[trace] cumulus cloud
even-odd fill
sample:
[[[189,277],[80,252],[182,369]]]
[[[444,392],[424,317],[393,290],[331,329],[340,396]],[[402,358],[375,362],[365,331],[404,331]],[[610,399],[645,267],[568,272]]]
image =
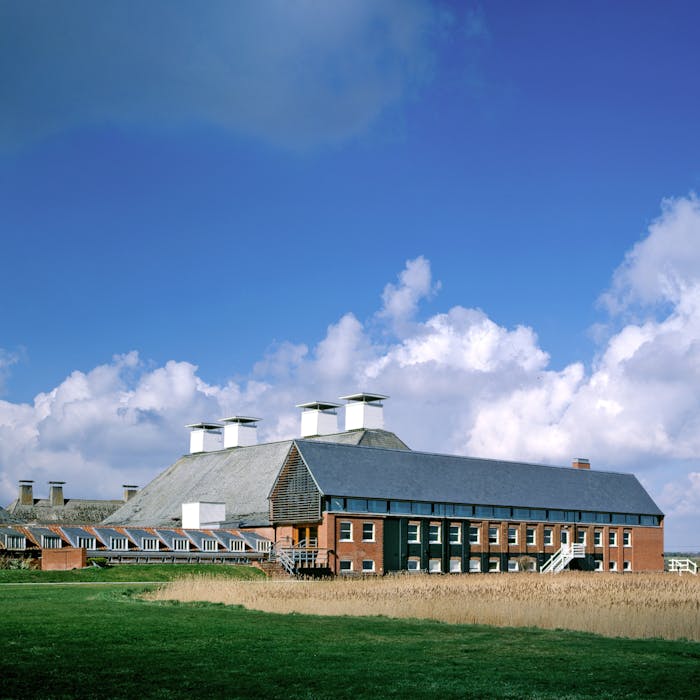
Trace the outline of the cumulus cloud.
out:
[[[399,103],[428,80],[433,70],[435,27],[442,15],[428,0],[353,0],[247,3],[213,0],[198,6],[179,0],[89,2],[80,0],[61,5],[39,2],[0,4],[0,100],[5,107],[0,116],[0,144],[18,144],[77,126],[139,124],[178,127],[194,123],[213,125],[291,149],[341,141],[363,132],[386,108]]]
[[[122,480],[143,484],[186,449],[185,423],[239,413],[261,416],[260,437],[265,441],[298,435],[299,414],[293,405],[312,399],[332,400],[356,390],[378,391],[395,397],[386,407],[387,425],[416,449],[562,464],[577,456],[590,457],[594,467],[634,471],[669,514],[697,529],[699,517],[700,391],[700,265],[694,272],[681,252],[700,236],[700,210],[693,196],[664,203],[663,213],[616,273],[609,293],[621,307],[647,289],[651,305],[645,319],[632,322],[626,316],[589,364],[578,362],[554,369],[534,330],[524,325],[506,329],[480,310],[458,306],[422,319],[419,302],[435,292],[429,261],[421,257],[408,261],[397,282],[386,286],[379,311],[365,323],[350,312],[328,326],[325,336],[314,345],[276,344],[249,374],[222,385],[207,385],[191,363],[171,361],[155,369],[145,367],[136,353],[127,353],[87,373],[75,372],[52,391],[38,395],[31,406],[0,402],[0,494],[9,502],[18,478],[59,478],[82,482],[81,491],[112,494]],[[663,274],[653,277],[654,255]],[[675,280],[672,288],[658,279]],[[662,297],[663,310],[652,302]]]

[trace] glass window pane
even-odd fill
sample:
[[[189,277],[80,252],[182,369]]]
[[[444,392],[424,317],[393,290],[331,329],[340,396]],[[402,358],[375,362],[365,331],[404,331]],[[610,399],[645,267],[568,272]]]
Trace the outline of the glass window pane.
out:
[[[493,508],[489,506],[481,506],[477,505],[475,508],[475,512],[476,516],[481,517],[493,517]]]
[[[345,506],[345,498],[332,497],[330,500],[330,509],[333,511],[340,511],[344,510]]]
[[[411,512],[415,514],[428,515],[432,514],[432,504],[423,502],[411,502]]]
[[[408,501],[390,501],[390,512],[400,514],[407,514],[411,512],[411,503]]]
[[[513,517],[520,519],[530,519],[530,508],[513,508]]]
[[[383,513],[387,512],[387,504],[386,500],[372,499],[368,501],[368,509],[370,512]]]
[[[473,515],[473,507],[469,505],[470,506],[464,505],[454,505],[454,515],[462,517],[469,517]]]
[[[367,512],[367,499],[361,499],[347,498],[347,510],[357,512]]]
[[[494,517],[503,518],[511,518],[511,509],[508,507],[493,507]]]

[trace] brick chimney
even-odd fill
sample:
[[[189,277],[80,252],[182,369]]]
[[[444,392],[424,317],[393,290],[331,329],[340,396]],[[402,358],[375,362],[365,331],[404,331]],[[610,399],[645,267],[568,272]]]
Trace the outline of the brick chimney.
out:
[[[585,458],[574,458],[572,462],[572,467],[576,469],[590,469],[590,461]]]
[[[49,481],[49,500],[51,506],[62,506],[65,504],[63,492],[63,485],[67,482],[61,481]]]
[[[33,505],[34,501],[33,496],[33,480],[19,480],[19,505]]]
[[[123,501],[127,502],[137,494],[138,490],[138,486],[136,485],[122,484],[123,492]]]

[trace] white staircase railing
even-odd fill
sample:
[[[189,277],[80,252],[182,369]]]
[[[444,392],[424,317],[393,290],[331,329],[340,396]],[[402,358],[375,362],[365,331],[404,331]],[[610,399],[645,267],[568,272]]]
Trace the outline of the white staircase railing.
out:
[[[318,542],[316,538],[311,538],[308,540],[301,540],[296,545],[292,545],[289,539],[276,543],[273,552],[276,559],[290,575],[296,574],[299,568],[311,568],[327,565],[327,551],[318,549]]]
[[[561,548],[550,557],[540,569],[540,573],[557,573],[563,570],[574,559],[585,557],[585,545],[576,543],[574,544],[562,544]]]
[[[697,575],[698,564],[690,559],[670,559],[668,571],[671,572],[676,572],[680,574],[686,572]]]

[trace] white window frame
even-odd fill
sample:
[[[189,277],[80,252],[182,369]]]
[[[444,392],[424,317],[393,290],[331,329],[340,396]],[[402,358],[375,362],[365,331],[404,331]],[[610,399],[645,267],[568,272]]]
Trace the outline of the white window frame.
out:
[[[554,528],[544,528],[543,537],[543,546],[552,546],[553,544],[554,532]]]
[[[595,560],[595,569],[593,569],[597,572],[603,572],[604,570],[604,564],[603,560]]]
[[[630,560],[624,560],[623,563],[623,571],[632,571],[632,564]]]
[[[631,547],[632,545],[632,534],[631,530],[623,530],[623,547]]]
[[[375,564],[374,560],[363,560],[362,563],[362,569],[363,573],[373,573],[375,570]],[[366,566],[367,564],[371,564],[371,568],[370,568]]]
[[[461,563],[461,559],[457,558],[451,558],[449,562],[449,569],[450,573],[462,573]]]
[[[259,539],[261,540],[256,540],[256,544],[255,549],[258,552],[269,553],[271,550],[272,544],[269,540],[265,540]]]
[[[110,549],[114,551],[128,551],[128,539],[125,537],[118,537],[110,536]]]
[[[442,561],[438,558],[430,558],[428,565],[428,572],[432,574],[437,573],[442,573]]]
[[[92,550],[96,549],[96,542],[95,538],[91,537],[78,536],[76,539],[77,548],[83,548],[88,550]]]
[[[214,551],[218,551],[218,547],[216,541],[212,539],[201,539],[201,547],[202,551],[206,551],[209,552]]]
[[[594,533],[594,547],[602,547],[603,545],[603,534],[604,534],[602,530],[595,530]]]
[[[172,542],[172,551],[189,551],[190,547],[190,540],[183,538],[174,538]]]
[[[63,542],[61,538],[57,535],[47,535],[41,534],[41,545],[42,549],[59,549],[63,547]]]
[[[612,572],[616,572],[617,570],[617,562],[614,560],[610,560],[609,563],[609,571]]]
[[[353,523],[350,521],[346,521],[344,520],[339,522],[339,542],[353,542]],[[344,536],[343,530],[349,530],[349,536]]]
[[[577,532],[576,541],[577,539],[577,544],[580,544],[585,546],[587,543],[587,531],[583,529],[579,529]]]
[[[560,543],[563,545],[568,545],[570,542],[571,536],[570,538],[570,533],[569,529],[563,527],[560,531]]]
[[[513,559],[509,559],[507,564],[508,572],[518,572],[520,569],[517,560]]]
[[[481,573],[481,558],[470,558],[469,563],[469,573]]]
[[[5,546],[7,550],[26,550],[26,539],[23,535],[17,534],[11,535],[5,535]]]
[[[480,540],[481,526],[471,525],[469,527],[469,544],[476,545],[480,544]]]
[[[141,549],[144,551],[159,551],[160,547],[160,540],[155,537],[141,537]]]
[[[245,552],[245,542],[243,539],[239,539],[231,538],[229,541],[229,550],[236,552]]]
[[[489,573],[500,573],[500,559],[493,558],[489,559],[488,568]]]
[[[489,545],[498,545],[500,538],[500,528],[496,526],[489,526],[488,531],[488,539]],[[495,536],[491,534],[495,531]]]
[[[536,528],[532,527],[526,527],[526,546],[532,546],[536,545],[537,541],[537,532]]]
[[[514,546],[518,545],[519,535],[519,527],[508,526],[508,546]]]
[[[347,574],[353,572],[353,561],[349,559],[341,559],[339,563],[339,570],[340,574]]]
[[[429,525],[429,534],[428,536],[429,544],[442,544],[442,529],[440,525],[441,524],[431,523]]]
[[[407,570],[413,572],[420,571],[420,559],[413,557],[408,559],[407,564]]]
[[[375,542],[375,536],[376,530],[374,522],[363,522],[362,531],[362,542]],[[368,528],[371,527],[371,537],[368,538],[366,535],[366,528]]]
[[[608,536],[608,543],[610,547],[617,547],[617,534],[618,536],[617,530],[610,530]]]
[[[460,525],[452,523],[449,527],[449,543],[453,545],[458,545],[462,543],[462,529]],[[453,534],[456,530],[456,539],[453,540]]]
[[[420,544],[420,523],[414,522],[408,522],[407,540],[409,544]],[[415,535],[411,535],[411,530],[415,527]]]

